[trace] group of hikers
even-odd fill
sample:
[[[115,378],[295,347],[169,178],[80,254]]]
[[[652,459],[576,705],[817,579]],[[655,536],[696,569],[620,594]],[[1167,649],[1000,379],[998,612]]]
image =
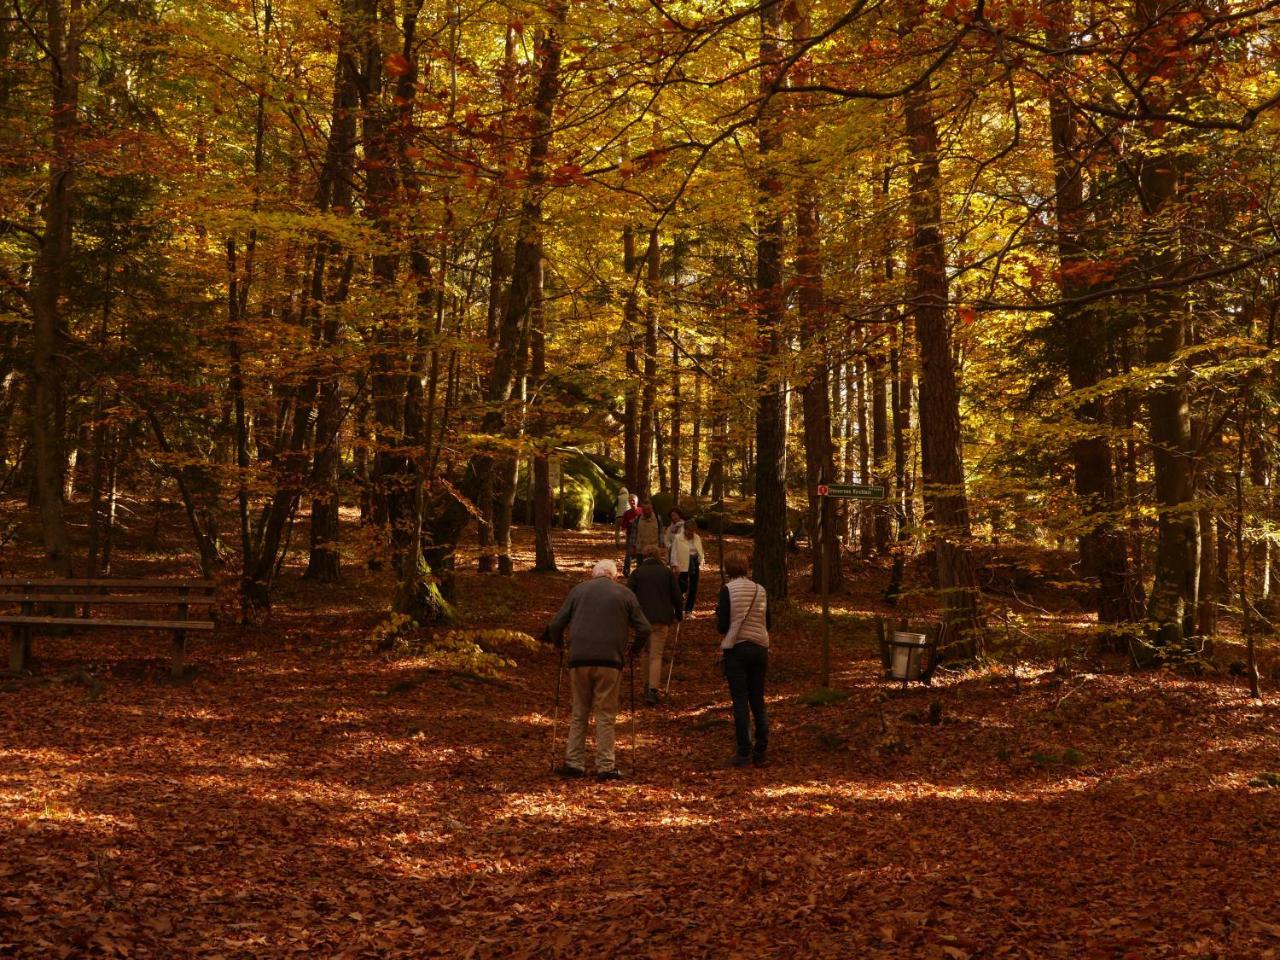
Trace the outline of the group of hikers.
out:
[[[644,658],[645,702],[659,704],[663,656],[671,630],[695,613],[699,572],[707,558],[695,522],[674,507],[663,526],[650,502],[622,489],[617,524],[627,538],[622,583],[614,559],[596,562],[590,579],[573,587],[543,636],[549,642],[564,648],[566,632],[572,707],[564,763],[555,771],[568,779],[586,776],[586,733],[592,713],[596,722],[595,774],[602,781],[622,778],[615,759],[615,724],[620,702],[623,670],[629,660],[634,675],[637,659]],[[730,766],[764,765],[768,752],[768,724],[764,696],[772,615],[765,590],[749,578],[749,558],[739,550],[724,556],[724,581],[716,605],[716,626],[721,635],[720,662],[733,702],[736,749],[728,761]]]

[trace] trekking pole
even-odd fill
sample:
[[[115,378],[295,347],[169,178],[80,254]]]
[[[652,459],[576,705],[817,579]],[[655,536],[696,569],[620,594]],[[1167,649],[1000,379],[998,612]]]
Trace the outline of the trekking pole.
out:
[[[633,770],[636,769],[636,717],[635,676],[635,656],[633,652],[630,656],[630,677],[631,741],[631,762]]]
[[[669,693],[674,667],[675,658],[682,621],[677,619],[675,634],[672,642],[671,653],[671,657],[668,670],[668,677],[663,691],[664,697]]]
[[[559,651],[559,660],[553,716],[553,723],[551,729],[550,754],[550,764],[553,772],[556,768],[556,734],[560,709],[561,690],[564,671],[564,650],[562,646]]]

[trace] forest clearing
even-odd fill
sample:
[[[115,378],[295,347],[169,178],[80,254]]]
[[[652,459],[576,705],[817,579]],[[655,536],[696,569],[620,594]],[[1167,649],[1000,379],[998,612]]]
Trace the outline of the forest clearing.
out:
[[[0,857],[0,957],[847,957],[1280,960],[1280,97],[1279,0],[14,0],[0,6]]]
[[[1052,670],[1048,665],[960,673],[905,692],[883,680],[868,617],[889,611],[877,594],[889,571],[872,566],[836,610],[835,686],[843,698],[809,705],[819,676],[812,604],[774,628],[777,655],[771,692],[776,762],[758,771],[723,768],[732,732],[709,619],[686,622],[668,702],[619,720],[623,784],[561,782],[548,770],[556,660],[550,650],[503,646],[516,664],[490,677],[439,668],[430,656],[371,654],[373,577],[354,577],[338,588],[308,584],[290,570],[270,627],[229,627],[192,651],[193,675],[172,684],[154,641],[43,640],[40,682],[11,681],[0,695],[0,807],[5,825],[0,953],[21,957],[471,957],[1011,957],[1273,957],[1280,948],[1274,905],[1280,805],[1259,777],[1280,768],[1280,698],[1250,701],[1238,679]],[[616,548],[599,529],[560,540],[566,573],[462,577],[460,595],[477,628],[537,631],[592,560]],[[1060,614],[1027,626],[1051,631]]]

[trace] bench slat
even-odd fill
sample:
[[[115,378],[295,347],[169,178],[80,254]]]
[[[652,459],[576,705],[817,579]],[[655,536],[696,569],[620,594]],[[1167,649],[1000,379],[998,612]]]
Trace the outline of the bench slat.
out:
[[[23,626],[64,626],[76,629],[89,627],[98,628],[181,630],[213,631],[216,625],[210,621],[185,620],[165,621],[133,620],[113,620],[86,618],[73,618],[0,615],[0,625]]]
[[[12,588],[55,589],[92,587],[99,588],[114,588],[140,590],[171,590],[182,589],[215,590],[217,585],[215,581],[200,579],[107,579],[0,579],[0,588],[8,589]]]
[[[80,594],[0,594],[0,604],[7,605],[29,602],[55,604],[62,603],[78,604],[162,606],[173,606],[183,604],[194,607],[211,607],[218,603],[217,597],[158,597],[150,595],[135,596]]]

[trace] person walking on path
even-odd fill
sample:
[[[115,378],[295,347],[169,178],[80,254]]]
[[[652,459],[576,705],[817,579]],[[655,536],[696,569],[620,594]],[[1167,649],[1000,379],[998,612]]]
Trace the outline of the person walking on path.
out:
[[[684,600],[684,610],[687,615],[692,615],[695,607],[701,566],[706,562],[706,555],[697,525],[692,519],[682,523],[680,530],[672,537],[669,547],[669,562],[673,571],[677,574],[679,584]]]
[[[682,597],[676,575],[662,560],[659,548],[653,546],[631,574],[628,585],[635,594],[646,617],[652,627],[648,645],[645,697],[647,703],[655,706],[659,701],[659,689],[661,685],[663,651],[670,631],[671,624],[683,618]]]
[[[614,526],[615,546],[618,545],[622,519],[631,506],[631,496],[626,487],[621,486],[614,503],[611,520]]]
[[[548,628],[548,639],[558,646],[563,644],[566,628],[569,634],[569,665],[572,705],[565,764],[556,771],[562,776],[574,778],[585,776],[587,723],[594,712],[596,720],[596,777],[602,781],[622,779],[615,760],[615,724],[618,711],[623,668],[628,652],[628,632],[635,633],[629,654],[633,659],[649,639],[651,628],[634,593],[616,581],[617,569],[614,560],[602,560],[595,565],[591,579],[573,587]]]
[[[765,764],[768,745],[768,724],[764,694],[769,655],[769,633],[771,614],[765,589],[748,577],[749,561],[744,553],[734,550],[724,560],[727,581],[721,588],[717,605],[717,629],[723,636],[722,645],[723,665],[732,700],[737,750],[728,762],[730,766],[740,767],[753,762],[758,766]],[[754,718],[754,746],[751,737],[751,718]]]
[[[637,496],[631,493],[628,498],[629,508],[619,517],[618,526],[622,531],[625,543],[624,566],[624,576],[630,574],[634,553],[635,523],[641,514]]]
[[[662,543],[664,547],[669,548],[677,535],[682,531],[687,519],[681,510],[677,507],[673,507],[669,513],[668,518],[669,522],[663,534]]]
[[[638,558],[646,555],[647,550],[651,547],[664,547],[662,526],[650,500],[647,498],[641,502],[640,508],[641,512],[632,525],[634,545],[633,556]]]

